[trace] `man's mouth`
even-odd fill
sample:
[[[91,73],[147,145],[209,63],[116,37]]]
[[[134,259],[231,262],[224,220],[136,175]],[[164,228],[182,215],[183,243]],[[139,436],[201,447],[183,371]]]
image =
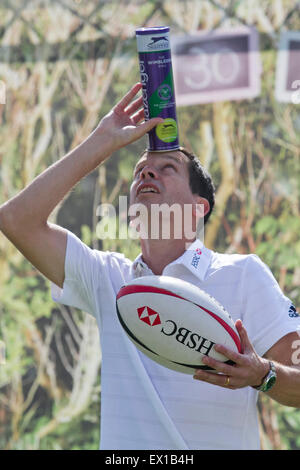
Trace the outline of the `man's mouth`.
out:
[[[140,188],[138,188],[137,193],[137,195],[141,193],[145,194],[150,193],[159,193],[158,189],[151,185],[152,186],[144,185]]]

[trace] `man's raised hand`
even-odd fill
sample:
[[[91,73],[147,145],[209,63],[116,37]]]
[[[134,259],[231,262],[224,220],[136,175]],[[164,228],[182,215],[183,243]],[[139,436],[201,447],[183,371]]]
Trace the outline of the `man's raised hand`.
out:
[[[105,134],[111,145],[113,151],[117,150],[139,139],[158,124],[164,121],[162,118],[153,118],[147,121],[144,121],[143,97],[136,98],[136,96],[142,87],[142,83],[136,83],[125,95],[101,121],[95,131],[98,134]]]

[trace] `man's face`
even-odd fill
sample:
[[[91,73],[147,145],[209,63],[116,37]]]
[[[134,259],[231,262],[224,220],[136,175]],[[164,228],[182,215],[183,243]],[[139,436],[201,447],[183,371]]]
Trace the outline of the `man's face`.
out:
[[[204,208],[203,201],[208,204],[206,200],[192,193],[189,182],[188,157],[180,151],[171,151],[162,153],[146,152],[138,162],[135,168],[133,180],[130,191],[130,204],[131,208],[138,206],[139,215],[137,220],[132,213],[131,222],[135,221],[140,228],[140,232],[146,239],[151,235],[152,239],[162,238],[176,238],[183,239],[183,235],[190,240],[194,238],[199,217],[204,217]]]
[[[153,204],[161,204],[166,203],[170,205],[175,203],[182,204],[186,204],[195,202],[195,195],[192,194],[189,184],[188,157],[179,151],[171,151],[162,153],[146,152],[137,163],[134,171],[133,180],[130,191],[130,205],[139,203],[149,207]]]

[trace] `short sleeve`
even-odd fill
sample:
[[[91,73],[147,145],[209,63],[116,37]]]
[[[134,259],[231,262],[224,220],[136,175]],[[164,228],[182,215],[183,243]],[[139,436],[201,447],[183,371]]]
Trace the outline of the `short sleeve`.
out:
[[[112,286],[112,290],[118,287],[113,285],[118,278],[118,274],[121,280],[128,270],[128,268],[125,257],[121,254],[117,253],[105,252],[91,249],[72,233],[68,231],[65,264],[65,279],[62,289],[51,282],[51,294],[54,301],[65,305],[72,306],[96,316],[97,309],[101,300],[95,297],[101,295],[99,286]]]
[[[272,273],[268,267],[264,264],[258,256],[254,255],[249,255],[243,276],[243,321],[253,344],[257,352],[262,356],[281,338],[287,334],[297,330],[300,326],[300,319],[290,299],[284,295]]]

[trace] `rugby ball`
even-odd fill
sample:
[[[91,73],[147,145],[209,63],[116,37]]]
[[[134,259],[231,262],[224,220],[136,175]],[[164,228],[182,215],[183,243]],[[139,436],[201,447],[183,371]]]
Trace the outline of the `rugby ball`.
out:
[[[125,332],[138,349],[151,359],[164,366],[173,370],[190,374],[194,374],[195,369],[214,370],[202,363],[202,358],[206,355],[223,362],[232,363],[228,358],[214,350],[215,343],[224,345],[235,351],[241,352],[240,338],[230,314],[210,295],[191,283],[176,278],[165,276],[145,276],[136,279],[123,286],[117,294],[116,305],[118,318]]]

